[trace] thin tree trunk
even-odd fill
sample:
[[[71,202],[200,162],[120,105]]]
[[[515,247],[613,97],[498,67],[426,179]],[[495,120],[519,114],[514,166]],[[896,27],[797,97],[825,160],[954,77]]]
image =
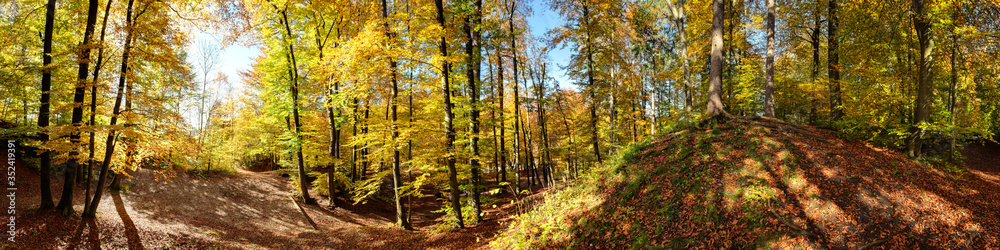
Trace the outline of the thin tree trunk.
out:
[[[820,0],[816,1],[814,13],[814,26],[811,31],[810,42],[812,48],[813,60],[811,71],[811,86],[816,86],[816,82],[818,79],[820,64],[820,57],[819,53],[821,28],[820,9]],[[811,91],[810,100],[810,111],[809,120],[810,124],[815,124],[817,119],[817,99],[814,92]]]
[[[339,107],[335,109],[335,105],[332,100],[333,96],[339,93],[339,81],[333,81],[332,86],[327,84],[327,111],[330,128],[329,134],[330,142],[328,153],[332,161],[327,170],[327,186],[329,207],[332,208],[336,207],[336,201],[334,176],[339,165],[340,161],[340,130],[336,120],[337,113],[335,111],[339,112]],[[323,61],[324,55],[323,50],[326,44],[327,38],[336,25],[332,25],[324,37],[320,32],[326,27],[324,22],[322,27],[317,27],[316,34],[316,39],[319,61]],[[341,36],[338,28],[337,33],[338,38]],[[333,48],[338,46],[335,42]]]
[[[512,77],[514,89],[513,98],[514,96],[515,122],[514,126],[515,138],[514,142],[515,154],[515,165],[514,165],[516,176],[515,184],[516,188],[515,192],[520,192],[521,188],[520,182],[521,172],[523,165],[521,149],[523,142],[521,138],[520,125],[519,93],[518,74],[518,63],[514,17],[516,9],[516,1],[511,1],[511,4],[509,20],[509,32],[511,44],[511,52],[513,63],[513,75]]]
[[[530,121],[528,117],[527,110],[525,110],[525,116],[521,123],[521,127],[523,131],[524,140],[525,140],[524,146],[526,163],[526,167],[528,172],[529,182],[531,186],[542,184],[539,177],[532,141],[533,137]],[[525,87],[526,97],[528,92],[527,83],[525,83]]]
[[[456,218],[457,227],[464,228],[463,216],[461,210],[461,205],[457,178],[456,161],[453,151],[455,136],[455,130],[453,126],[454,113],[452,111],[453,105],[451,102],[451,93],[449,81],[450,66],[447,60],[443,60],[442,65],[442,89],[445,115],[446,149],[446,157],[450,191],[452,199],[452,212]],[[443,0],[435,0],[435,5],[437,12],[436,18],[439,25],[443,28],[447,27],[445,21]],[[439,41],[439,53],[444,58],[448,57],[448,47],[446,38],[443,33]]]
[[[829,0],[828,33],[828,75],[831,87],[831,118],[834,120],[839,120],[843,114],[843,110],[841,106],[840,85],[839,44],[838,34],[839,24],[839,18],[837,13],[838,7],[837,0]]]
[[[95,145],[96,129],[89,132],[89,145],[88,143],[89,153],[86,175],[84,212],[88,210],[90,205],[91,197],[90,191],[93,167],[95,164]],[[103,63],[104,46],[102,45],[99,49],[98,56],[93,75],[93,79],[91,83],[91,95],[89,124],[92,128],[95,125],[97,90],[97,84],[99,80],[100,73]],[[102,28],[99,40],[104,44],[105,33],[107,26],[107,22],[111,5],[113,1],[109,0],[106,5],[105,11],[102,23]]]
[[[481,37],[478,27],[481,21],[482,9],[482,0],[476,0],[474,4],[475,8],[472,16],[466,16],[465,21],[465,32],[467,36],[466,48],[467,60],[466,74],[468,81],[470,92],[470,118],[472,134],[471,136],[471,145],[472,156],[470,159],[470,183],[472,187],[469,196],[469,202],[474,215],[472,223],[474,224],[480,222],[482,214],[479,193],[480,182],[479,139],[480,134],[479,119],[480,112],[478,106],[479,99],[478,86],[480,73],[480,48]]]
[[[301,136],[301,126],[298,103],[298,78],[297,63],[294,50],[294,45],[287,13],[287,9],[280,11],[282,16],[283,24],[286,31],[286,37],[288,45],[290,61],[290,69],[291,73],[289,77],[292,79],[291,93],[292,101],[292,109],[294,124],[295,141],[299,141]],[[303,202],[309,204],[314,202],[310,197],[308,191],[307,175],[305,171],[303,154],[302,149],[302,145],[298,145],[296,152],[297,164],[297,170],[299,181],[299,187]]]
[[[358,146],[353,144],[352,148],[351,171],[351,178],[352,182],[360,180],[357,167],[358,157]],[[353,110],[352,135],[352,140],[356,140],[357,136],[359,116],[359,102],[358,98],[354,98],[353,102],[354,102]]]
[[[99,4],[97,0],[89,0],[87,19],[83,41],[81,42],[82,50],[78,56],[79,57],[77,81],[75,85],[74,96],[74,106],[72,110],[71,124],[75,127],[70,135],[70,141],[74,145],[74,149],[69,152],[69,159],[64,173],[65,178],[62,195],[59,203],[56,209],[61,211],[64,216],[67,216],[73,212],[73,197],[74,187],[82,172],[78,159],[80,154],[75,148],[80,142],[83,113],[83,108],[89,69],[91,38],[96,23],[98,7]]]
[[[497,84],[498,98],[500,114],[500,127],[499,131],[500,135],[499,141],[500,155],[499,153],[500,177],[500,182],[507,182],[507,174],[506,167],[508,166],[507,155],[505,144],[505,133],[506,129],[505,122],[505,112],[504,105],[505,101],[504,96],[504,90],[505,88],[503,79],[504,67],[503,69],[502,51],[497,50],[497,56],[498,64],[497,69],[498,79]],[[506,193],[506,188],[500,188],[500,194]]]
[[[775,116],[774,109],[774,98],[773,94],[774,90],[774,52],[775,16],[775,4],[774,0],[767,0],[767,6],[768,10],[767,15],[767,34],[766,71],[765,101],[764,112],[764,116],[773,118]]]
[[[40,140],[43,144],[47,144],[49,140],[49,134],[46,130],[49,124],[50,114],[50,95],[51,83],[52,59],[51,55],[52,51],[53,30],[55,15],[56,0],[48,0],[46,4],[46,17],[43,46],[43,62],[41,86],[41,92],[39,112],[37,125],[41,131],[40,136]],[[40,155],[40,187],[41,199],[40,210],[50,209],[54,207],[51,192],[50,174],[51,170],[51,151],[43,149]]]
[[[397,225],[408,230],[412,229],[404,211],[405,210],[402,199],[402,190],[403,186],[400,162],[400,153],[396,144],[397,139],[399,135],[397,123],[397,106],[398,92],[397,65],[393,58],[389,57],[389,66],[391,73],[391,80],[392,88],[390,100],[389,114],[390,118],[391,141],[389,146],[393,149],[392,160],[393,189],[396,213],[396,221]],[[392,39],[396,36],[391,31],[389,26],[388,7],[386,0],[382,0],[382,12],[384,32],[389,44],[391,50]]]
[[[592,142],[592,146],[596,162],[598,163],[602,162],[599,146],[599,137],[598,135],[596,105],[597,107],[596,90],[597,86],[595,84],[593,72],[593,57],[591,39],[591,33],[589,21],[590,16],[589,11],[588,0],[583,7],[583,18],[584,28],[586,32],[586,42],[585,40],[587,62],[588,72],[587,70],[588,85],[586,91],[589,93],[591,101],[589,109],[590,109],[590,117]]]
[[[126,30],[126,36],[122,56],[118,87],[113,113],[109,125],[111,129],[105,142],[106,146],[105,154],[94,195],[88,210],[84,211],[82,217],[89,218],[95,218],[97,208],[100,202],[112,157],[114,152],[115,144],[115,137],[116,129],[113,128],[117,123],[118,118],[121,113],[121,106],[126,84],[126,79],[130,69],[128,65],[130,54],[132,48],[133,34],[131,27],[133,26],[132,7],[135,0],[129,0],[126,13],[126,26],[130,28]]]
[[[680,54],[682,59],[682,66],[684,87],[685,99],[685,111],[690,114],[693,104],[693,80],[690,71],[690,58],[687,52],[686,25],[686,15],[684,7],[685,0],[678,3],[677,19],[675,21],[679,39]]]
[[[542,141],[543,151],[540,153],[539,158],[545,157],[545,161],[542,165],[543,175],[547,185],[551,185],[553,182],[552,171],[549,170],[552,167],[551,156],[549,152],[549,142],[546,129],[544,104],[545,88],[546,65],[543,62],[541,72],[540,83],[538,89],[538,93],[536,97],[539,115],[538,121]]]
[[[369,146],[366,139],[365,145],[362,145],[361,153],[362,167],[360,173],[360,180],[366,180],[368,169],[370,162],[368,157],[369,151]],[[368,136],[369,130],[368,121],[370,113],[369,106],[370,108],[370,99],[366,99],[364,103],[363,112],[364,112],[363,116],[361,132],[362,132],[362,139]]]
[[[951,35],[952,45],[950,59],[950,66],[951,74],[950,78],[949,99],[948,108],[950,116],[950,121],[954,131],[956,116],[955,112],[956,98],[956,90],[958,71],[956,67],[956,60],[958,52],[958,42],[957,25],[953,25]],[[956,134],[953,130],[951,133],[949,145],[949,158],[954,159],[956,148]],[[953,17],[953,20],[957,19],[957,11],[952,13]]]
[[[567,163],[571,169],[571,175],[576,176],[575,170],[576,171],[574,163],[576,156],[575,151],[572,147],[575,145],[573,135],[573,131],[568,120],[566,111],[563,107],[562,98],[562,93],[556,93],[556,106],[559,111],[562,115],[563,121],[567,134],[569,140],[569,144],[567,147],[566,157],[567,159]]]

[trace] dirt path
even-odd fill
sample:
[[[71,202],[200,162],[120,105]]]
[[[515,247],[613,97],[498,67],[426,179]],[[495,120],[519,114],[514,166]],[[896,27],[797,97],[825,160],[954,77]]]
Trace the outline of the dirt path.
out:
[[[483,247],[502,227],[501,222],[509,216],[511,195],[502,196],[496,209],[489,203],[483,207],[489,219],[472,227],[445,233],[433,233],[443,214],[431,212],[440,208],[431,190],[426,190],[424,196],[413,201],[413,231],[402,230],[392,225],[394,218],[393,205],[377,200],[355,205],[341,198],[336,202],[340,207],[330,210],[326,197],[313,193],[313,197],[319,197],[319,204],[312,205],[293,202],[289,179],[272,172],[239,171],[235,176],[201,177],[184,173],[171,173],[142,169],[131,174],[122,191],[106,193],[97,213],[98,221],[82,221],[76,218],[66,219],[50,211],[40,212],[31,208],[37,208],[38,193],[24,194],[18,197],[26,202],[18,204],[20,215],[16,247],[29,249],[94,248],[160,249],[165,247],[198,249],[209,248],[333,249],[467,249]],[[25,181],[37,187],[37,173],[22,170]],[[83,191],[76,194],[77,212],[82,210]],[[54,188],[53,194],[61,194],[61,188]],[[63,183],[60,179],[52,183]]]

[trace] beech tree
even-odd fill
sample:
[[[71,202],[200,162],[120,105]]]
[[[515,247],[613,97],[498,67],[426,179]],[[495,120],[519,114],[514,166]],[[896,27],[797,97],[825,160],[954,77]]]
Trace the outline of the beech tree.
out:
[[[720,115],[727,116],[722,103],[722,98],[721,94],[722,90],[722,51],[724,46],[723,37],[723,25],[724,7],[723,0],[713,0],[713,13],[711,39],[711,50],[710,75],[708,93],[708,99],[706,111],[706,117],[711,118]]]
[[[89,0],[88,6],[87,18],[83,40],[81,43],[81,50],[78,55],[79,57],[77,81],[75,85],[71,123],[76,129],[70,134],[70,141],[74,146],[80,143],[80,127],[82,127],[83,105],[89,69],[91,38],[97,18],[98,0]],[[69,156],[68,165],[65,170],[65,179],[63,193],[57,208],[66,216],[73,212],[73,193],[76,182],[77,173],[81,172],[78,156],[79,152],[74,149],[69,152]]]
[[[911,157],[922,157],[921,147],[923,137],[926,132],[925,123],[930,122],[931,107],[933,90],[933,80],[934,76],[933,67],[934,63],[933,52],[935,44],[932,28],[932,20],[928,13],[928,7],[926,1],[922,0],[912,0],[912,10],[914,13],[912,20],[913,26],[916,31],[919,47],[919,52],[917,66],[919,68],[917,80],[917,91],[916,102],[913,112],[914,116],[907,144],[907,155]],[[831,12],[834,8],[833,0],[831,0]]]
[[[53,23],[55,18],[55,0],[48,0],[46,6],[45,29],[43,39],[43,49],[42,53],[43,61],[40,103],[38,117],[38,126],[41,131],[40,136],[40,141],[44,144],[50,140],[48,131],[44,131],[49,125],[50,105],[52,50]],[[51,151],[43,149],[40,154],[40,189],[41,197],[40,210],[50,209],[54,207],[50,188]]]
[[[441,89],[443,97],[444,107],[444,124],[446,141],[445,143],[446,153],[445,158],[447,166],[448,176],[448,182],[450,190],[452,212],[456,218],[458,228],[464,228],[463,215],[461,211],[460,192],[457,177],[456,160],[453,151],[454,151],[455,131],[453,122],[454,118],[454,114],[452,111],[454,105],[451,101],[451,94],[449,74],[451,69],[448,60],[448,46],[446,37],[443,33],[440,37],[438,46],[441,59]],[[435,0],[434,2],[437,13],[436,16],[437,24],[443,29],[446,27],[446,23],[443,0]]]

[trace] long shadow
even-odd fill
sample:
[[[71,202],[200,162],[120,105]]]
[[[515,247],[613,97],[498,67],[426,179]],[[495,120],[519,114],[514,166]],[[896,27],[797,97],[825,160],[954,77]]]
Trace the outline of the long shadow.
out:
[[[89,230],[88,237],[88,241],[91,245],[91,249],[100,249],[101,245],[100,240],[99,228],[97,227],[96,220],[92,219],[86,219],[85,222],[87,225]]]
[[[67,243],[67,249],[76,249],[80,242],[82,237],[84,227],[86,224],[81,221],[77,224],[77,228],[76,229],[72,235],[71,239]]]
[[[129,249],[145,249],[138,234],[138,231],[131,218],[125,209],[120,193],[117,191],[111,191],[112,197],[118,214],[122,220],[125,231],[126,236],[129,244]]]
[[[317,211],[326,215],[340,220],[357,226],[364,226],[364,224],[357,220],[352,218],[339,215],[332,211],[328,208],[315,204],[298,204],[304,208],[309,208],[309,211]]]
[[[88,230],[86,235],[87,239],[87,243],[89,244],[89,249],[100,249],[101,247],[99,228],[98,228],[95,219],[87,219],[85,218],[78,222],[77,227],[72,237],[68,243],[67,241],[67,249],[76,249],[81,248],[88,249],[88,247],[81,246],[84,235],[84,227]]]
[[[302,202],[298,201],[299,200],[292,199],[292,200],[298,208],[299,212],[303,215],[304,219],[310,224],[313,229],[318,230],[319,230],[319,226],[317,224],[308,214],[303,207]]]

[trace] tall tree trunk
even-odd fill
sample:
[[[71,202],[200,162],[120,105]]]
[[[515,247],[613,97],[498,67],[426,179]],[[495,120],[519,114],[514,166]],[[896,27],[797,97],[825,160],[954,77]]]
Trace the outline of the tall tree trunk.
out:
[[[553,183],[550,169],[552,164],[551,160],[551,156],[549,153],[549,143],[546,129],[545,118],[544,99],[545,93],[545,84],[546,66],[543,62],[541,66],[541,74],[537,90],[536,98],[536,102],[538,113],[538,120],[542,143],[542,152],[539,153],[539,158],[544,160],[541,165],[544,179],[546,185],[551,185]]]
[[[931,20],[925,5],[925,0],[913,0],[913,10],[915,14],[912,21],[918,37],[920,55],[918,62],[919,71],[918,78],[918,89],[916,101],[916,105],[914,109],[914,117],[908,142],[907,152],[908,156],[918,158],[922,156],[921,148],[922,140],[925,130],[921,127],[921,123],[929,123],[931,110],[933,86],[933,67],[934,63],[933,54],[934,44]]]
[[[723,38],[723,25],[724,9],[723,0],[714,0],[713,7],[713,15],[711,45],[710,72],[709,93],[706,111],[706,119],[719,115],[728,115],[724,110],[721,98],[722,84],[722,50],[724,49]]]
[[[495,120],[497,116],[495,107],[497,103],[496,92],[495,93],[496,82],[494,79],[495,73],[493,70],[493,66],[490,60],[491,56],[485,56],[487,64],[487,71],[490,75],[488,80],[490,83],[490,90],[493,95],[489,98],[492,103],[490,105],[490,115],[491,119],[490,126],[492,134],[493,157],[492,161],[495,180],[498,187],[501,181],[500,176],[500,172],[501,166],[499,160],[499,147],[498,142],[497,127],[495,124]],[[499,190],[503,190],[502,186]]]
[[[816,86],[816,82],[818,79],[820,64],[820,56],[819,52],[821,31],[820,6],[821,0],[816,1],[813,17],[814,17],[814,25],[811,31],[810,38],[810,42],[812,49],[812,56],[813,58],[810,78],[811,80],[811,86]],[[817,114],[817,99],[814,91],[810,96],[810,105],[809,124],[816,124]]]
[[[614,147],[613,145],[618,145],[618,121],[617,117],[618,113],[616,107],[616,93],[615,89],[618,87],[614,80],[607,83],[610,85],[608,93],[609,97],[609,119],[610,127],[608,135],[609,139],[609,143],[608,152],[610,156]],[[610,75],[611,79],[615,79],[615,73],[613,69]]]
[[[389,146],[393,148],[392,161],[393,189],[396,213],[396,221],[397,225],[411,231],[412,228],[405,214],[405,210],[402,199],[402,192],[403,184],[400,163],[400,153],[396,143],[397,139],[399,135],[397,123],[397,106],[398,92],[397,65],[394,59],[390,56],[388,60],[391,73],[391,80],[392,88],[390,100],[389,114],[390,118],[391,142]],[[395,35],[391,30],[389,26],[388,7],[386,0],[382,0],[381,2],[384,33],[388,42],[387,46],[391,49]]]
[[[533,138],[531,126],[530,121],[528,118],[527,110],[525,110],[524,117],[521,122],[521,127],[524,138],[524,142],[525,157],[526,165],[525,166],[528,173],[530,187],[541,183],[538,175],[536,163],[534,155],[533,143],[532,142]],[[528,92],[527,84],[525,81],[525,87],[526,97]]]
[[[958,52],[958,43],[957,24],[952,26],[951,35],[951,44],[952,42],[950,57],[950,67],[951,73],[950,80],[949,97],[948,108],[950,116],[950,122],[954,130],[956,115],[955,113],[956,97],[956,89],[958,73],[958,69],[956,67],[956,60]],[[949,144],[949,158],[954,159],[956,148],[956,136],[953,130],[951,133]],[[957,20],[957,10],[953,10],[952,15],[952,20]]]
[[[592,146],[596,162],[598,163],[602,162],[599,146],[599,140],[597,124],[597,115],[596,110],[597,106],[596,91],[597,86],[595,84],[594,77],[593,58],[591,38],[589,7],[589,1],[584,3],[583,10],[583,21],[586,34],[585,43],[586,48],[587,64],[588,69],[587,73],[588,85],[586,91],[589,93],[591,101],[589,109],[590,109],[590,117]]]
[[[361,163],[360,180],[366,180],[368,169],[370,162],[368,157],[369,153],[369,146],[367,140],[362,146],[360,154],[361,154]],[[370,113],[369,106],[370,108],[370,99],[366,99],[363,105],[363,115],[362,126],[361,130],[362,134],[361,137],[364,138],[368,136],[369,130],[369,126],[368,121]]]
[[[334,176],[340,163],[340,130],[335,118],[339,112],[339,107],[335,108],[332,100],[334,95],[339,94],[339,81],[333,81],[332,87],[328,82],[327,88],[327,104],[326,106],[330,128],[329,132],[330,142],[328,153],[332,161],[330,165],[327,169],[327,186],[329,207],[332,208],[336,207],[336,201]],[[325,37],[320,32],[326,28],[324,22],[323,25],[317,28],[316,33],[316,41],[319,61],[323,62],[324,56],[323,50],[326,46],[327,38],[336,25],[331,25]],[[338,28],[337,33],[337,38],[341,36]],[[333,47],[339,46],[334,42]],[[329,81],[332,76],[326,79]]]
[[[766,77],[764,116],[769,117],[775,117],[774,108],[774,98],[773,94],[774,90],[774,49],[775,19],[775,0],[767,0],[767,34]]]
[[[452,200],[452,212],[456,218],[458,228],[464,228],[463,216],[461,211],[461,207],[459,187],[457,179],[456,161],[453,146],[455,138],[455,130],[453,125],[454,113],[452,112],[453,106],[451,102],[451,93],[449,80],[450,66],[447,60],[443,60],[441,69],[442,79],[442,87],[445,117],[444,116],[446,137],[446,157],[450,191]],[[444,12],[443,0],[435,0],[435,6],[437,11],[436,20],[443,30],[446,26]],[[448,44],[444,33],[439,39],[439,53],[444,58],[448,58]]]
[[[301,141],[301,126],[298,101],[298,76],[297,63],[294,50],[294,45],[287,12],[287,8],[280,12],[282,16],[283,24],[286,32],[285,37],[287,41],[289,52],[288,56],[290,59],[290,77],[292,81],[291,89],[292,105],[292,109],[294,124],[295,141]],[[304,159],[302,149],[302,145],[298,145],[296,150],[297,166],[297,172],[299,180],[299,187],[303,202],[309,204],[315,202],[309,197],[307,178],[304,165]]]
[[[357,145],[352,145],[351,171],[351,178],[352,182],[360,180],[357,166],[359,150]],[[357,140],[359,115],[359,102],[358,98],[353,98],[353,109],[352,136],[352,140]]]
[[[691,110],[693,102],[691,85],[693,85],[691,76],[690,75],[690,62],[689,57],[687,54],[687,43],[685,27],[686,17],[684,6],[686,1],[682,0],[679,1],[675,4],[673,0],[668,0],[667,3],[678,36],[678,42],[677,47],[679,51],[678,53],[681,58],[681,65],[683,73],[682,78],[682,87],[685,98],[684,111],[688,114]]]
[[[78,55],[79,62],[78,63],[79,68],[74,93],[74,106],[72,110],[71,124],[74,128],[70,135],[70,140],[74,147],[69,153],[69,159],[64,173],[65,178],[62,195],[59,203],[56,208],[66,217],[73,212],[73,197],[74,187],[77,181],[77,173],[82,173],[78,159],[80,154],[75,148],[80,142],[83,113],[83,108],[89,69],[90,51],[90,41],[96,23],[98,7],[99,4],[97,0],[89,0],[87,19],[83,41],[81,43],[82,49]]]
[[[113,128],[117,123],[118,118],[121,113],[121,106],[126,84],[126,79],[130,69],[128,65],[130,54],[132,48],[133,34],[132,29],[133,23],[132,8],[135,0],[129,0],[126,13],[126,37],[122,55],[118,87],[112,116],[109,125],[112,129],[109,132],[105,143],[106,147],[104,158],[98,180],[93,199],[92,199],[88,210],[84,211],[82,217],[89,218],[95,218],[97,208],[100,202],[112,157],[115,149],[115,137],[116,129]]]
[[[658,83],[654,80],[656,78],[650,77],[650,84],[649,92],[645,92],[647,91],[645,86],[641,87],[644,95],[648,94],[648,99],[647,103],[649,104],[649,114],[650,126],[649,135],[651,136],[655,135],[657,128],[657,124],[658,104],[657,102],[658,98],[657,93],[658,95],[657,87]],[[658,68],[658,64],[656,58],[651,55],[651,52],[649,56],[649,61],[652,65],[652,70],[651,74],[656,74]],[[645,105],[642,109],[645,110]],[[673,87],[669,88],[673,90]],[[668,99],[669,97],[669,91],[668,93]],[[668,107],[668,111],[670,110]]]
[[[521,189],[520,183],[521,171],[523,168],[523,161],[521,151],[523,141],[521,136],[520,127],[519,91],[518,74],[518,63],[514,17],[516,9],[516,1],[511,1],[511,4],[509,20],[509,32],[511,44],[511,55],[513,63],[512,69],[513,73],[512,79],[514,88],[513,99],[515,119],[514,129],[515,135],[514,142],[515,158],[515,162],[514,166],[516,175],[515,184],[516,188],[515,191],[519,193]]]
[[[468,81],[470,92],[470,118],[472,134],[471,136],[471,145],[472,156],[470,159],[470,183],[472,187],[470,191],[469,202],[472,210],[474,214],[472,223],[475,224],[481,221],[481,207],[479,193],[480,182],[479,141],[480,132],[479,121],[480,112],[478,105],[479,100],[478,85],[480,72],[480,59],[481,35],[478,29],[481,22],[482,8],[482,0],[477,0],[474,2],[475,8],[471,17],[466,15],[465,22],[465,32],[467,36],[466,48],[467,60],[466,74]]]
[[[498,77],[497,86],[499,107],[500,113],[499,117],[500,127],[499,131],[500,135],[499,140],[499,148],[500,182],[507,182],[507,173],[506,168],[508,165],[505,137],[506,126],[505,125],[504,93],[505,86],[504,85],[503,76],[504,70],[501,50],[497,50],[497,59],[498,63],[497,70]],[[506,192],[505,187],[500,189],[501,194]]]
[[[568,165],[572,169],[570,174],[575,176],[575,168],[573,162],[575,162],[576,154],[574,149],[573,151],[574,142],[573,131],[568,120],[566,111],[563,107],[562,96],[561,92],[556,94],[556,107],[562,115],[563,121],[567,134],[569,140],[569,144],[567,148],[566,160]]]
[[[102,45],[99,49],[98,56],[93,75],[93,79],[91,82],[91,96],[90,109],[89,126],[94,127],[95,125],[97,90],[97,84],[99,80],[100,72],[103,65],[104,46]],[[96,130],[91,130],[89,134],[89,142],[88,146],[89,150],[87,169],[85,178],[86,178],[85,188],[86,188],[85,196],[84,211],[88,210],[90,205],[91,197],[90,191],[93,167],[95,164],[95,144]],[[102,28],[99,40],[104,44],[105,34],[110,7],[113,1],[109,0],[106,5],[105,11],[102,23]]]
[[[414,122],[413,118],[415,114],[413,106],[413,91],[412,72],[411,70],[409,80],[411,81],[408,87],[409,92],[408,99],[408,115],[409,113],[408,122],[408,128],[412,131]],[[408,138],[407,144],[407,148],[408,172],[408,177],[410,182],[412,183],[414,179],[412,173],[413,161],[413,151],[412,136]],[[412,201],[412,196],[408,198],[407,221],[411,221],[413,204]],[[419,189],[422,187],[413,187]],[[409,6],[406,7],[409,9]]]
[[[838,31],[839,27],[838,6],[837,0],[829,0],[828,33],[828,73],[831,89],[831,95],[830,99],[831,109],[831,118],[834,120],[839,120],[843,114],[843,110],[841,106],[840,82],[839,48],[839,36]]]
[[[46,4],[46,17],[43,46],[43,60],[40,105],[37,125],[41,131],[40,136],[40,140],[43,144],[47,144],[49,140],[49,135],[47,129],[50,117],[50,98],[52,62],[52,42],[56,0],[48,0]],[[54,204],[52,199],[50,178],[51,166],[51,151],[43,148],[40,157],[40,188],[41,198],[40,209],[44,210],[53,208]]]

